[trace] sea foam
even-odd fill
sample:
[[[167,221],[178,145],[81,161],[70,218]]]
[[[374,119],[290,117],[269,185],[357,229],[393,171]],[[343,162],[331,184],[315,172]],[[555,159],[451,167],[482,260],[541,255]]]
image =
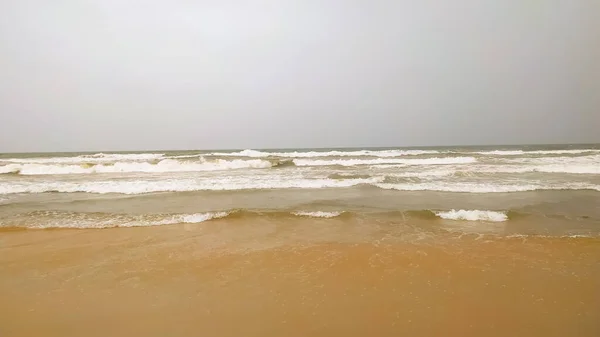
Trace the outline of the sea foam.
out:
[[[190,223],[199,223],[215,219],[223,218],[228,216],[231,212],[214,212],[185,214],[163,215],[114,215],[106,216],[93,213],[46,212],[51,216],[35,216],[27,221],[27,228],[76,228],[80,229],[93,228],[136,227],[142,227],[157,226]]]
[[[478,210],[464,210],[459,210],[444,211],[434,212],[437,216],[443,219],[454,220],[479,221],[502,222],[508,220],[508,216],[503,212],[492,211]]]
[[[344,212],[331,212],[317,211],[313,212],[305,211],[300,211],[291,213],[297,216],[311,217],[320,218],[333,218],[341,215]]]
[[[81,192],[103,194],[113,193],[128,194],[138,194],[158,192],[212,191],[234,190],[271,189],[285,189],[296,188],[303,189],[338,188],[349,187],[364,184],[373,184],[382,182],[385,177],[374,177],[362,179],[306,179],[277,176],[266,176],[264,177],[227,177],[204,179],[182,179],[156,180],[126,180],[122,181],[108,180],[79,182],[65,181],[29,182],[8,182],[0,185],[0,194],[31,193],[58,192],[68,193]]]

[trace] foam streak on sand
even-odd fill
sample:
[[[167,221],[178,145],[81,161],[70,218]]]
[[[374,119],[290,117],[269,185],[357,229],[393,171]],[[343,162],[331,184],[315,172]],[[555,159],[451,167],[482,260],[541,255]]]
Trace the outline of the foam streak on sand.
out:
[[[508,216],[503,212],[492,211],[472,210],[452,210],[450,211],[446,211],[434,212],[437,216],[443,219],[454,220],[479,221],[502,222],[508,220]]]

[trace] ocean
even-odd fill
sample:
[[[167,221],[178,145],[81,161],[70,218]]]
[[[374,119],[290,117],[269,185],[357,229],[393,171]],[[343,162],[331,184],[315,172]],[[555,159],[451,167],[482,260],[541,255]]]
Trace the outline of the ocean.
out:
[[[594,235],[598,233],[597,223],[600,215],[600,146],[548,146],[388,149],[327,149],[155,152],[121,153],[63,153],[20,155],[0,155],[0,228],[92,228],[146,226],[201,222],[224,217],[265,217],[276,218],[294,217],[383,219],[403,222],[405,218],[524,223],[519,226],[501,226],[497,234]]]
[[[398,336],[600,336],[600,162],[600,144],[525,146],[259,150],[0,154],[0,299],[0,335],[81,336],[85,335],[208,336]]]

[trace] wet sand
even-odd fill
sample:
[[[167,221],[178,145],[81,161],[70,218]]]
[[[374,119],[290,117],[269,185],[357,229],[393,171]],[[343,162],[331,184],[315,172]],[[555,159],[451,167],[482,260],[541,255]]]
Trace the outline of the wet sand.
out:
[[[0,237],[0,336],[386,336],[600,336],[600,238],[519,236],[519,237],[441,232],[396,231],[392,228],[304,219],[284,224],[258,220],[254,223],[224,219],[198,224],[129,228],[66,230],[3,230]]]

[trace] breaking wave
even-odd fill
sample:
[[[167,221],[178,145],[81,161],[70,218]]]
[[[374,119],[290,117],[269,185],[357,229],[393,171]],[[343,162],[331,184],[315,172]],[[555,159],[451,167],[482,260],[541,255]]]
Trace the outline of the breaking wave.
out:
[[[152,214],[138,215],[95,213],[83,213],[51,211],[39,211],[30,213],[20,222],[12,222],[6,225],[0,220],[0,227],[20,227],[44,229],[45,228],[76,228],[80,229],[89,228],[94,228],[99,229],[104,228],[127,227],[145,227],[189,223],[187,224],[199,223],[215,219],[223,218],[228,216],[233,212],[213,212],[186,214]]]
[[[479,221],[501,222],[509,220],[507,214],[503,212],[492,211],[476,210],[453,210],[449,211],[442,211],[434,212],[436,216],[437,216],[443,219],[454,220]]]
[[[89,163],[81,164],[11,164],[0,166],[0,174],[35,175],[57,175],[80,174],[109,173],[153,173],[186,172],[221,171],[240,169],[254,169],[283,168],[297,166],[342,166],[346,167],[366,165],[370,165],[372,169],[384,169],[405,168],[412,165],[433,166],[450,165],[466,163],[470,160],[449,158],[443,160],[431,159],[417,159],[397,160],[403,164],[378,164],[384,162],[390,162],[386,159],[364,160],[357,159],[347,160],[266,160],[255,159],[247,160],[228,160],[218,159],[207,161],[181,161],[166,159],[154,163],[144,162],[120,162],[105,164],[93,164]],[[600,174],[600,165],[592,163],[562,163],[564,164],[510,165],[480,165],[469,167],[463,166],[444,169],[398,172],[390,174],[391,176],[413,178],[456,176],[470,176],[483,173],[526,173],[530,172],[547,173],[588,174]],[[350,177],[365,177],[365,174],[351,174],[333,173],[329,176],[334,179],[344,179]]]
[[[482,210],[472,209],[432,210],[428,209],[418,210],[367,212],[349,210],[325,211],[285,210],[234,209],[226,210],[206,210],[195,213],[162,213],[140,214],[64,211],[58,210],[42,210],[10,215],[6,217],[0,218],[0,230],[23,228],[38,229],[60,228],[67,229],[96,229],[128,227],[144,227],[186,224],[196,224],[225,218],[234,221],[245,220],[267,219],[278,222],[300,220],[304,218],[313,218],[327,220],[342,217],[346,220],[359,220],[360,224],[367,220],[385,219],[386,222],[391,220],[395,224],[409,224],[420,227],[423,223],[415,223],[414,219],[437,222],[443,230],[449,229],[453,231],[457,228],[464,232],[495,231],[502,228],[485,226],[466,227],[460,222],[504,222],[537,215],[530,213],[524,213],[519,210]],[[592,232],[577,230],[566,232],[570,235],[587,235]],[[457,221],[439,223],[444,220]],[[565,221],[569,217],[559,217]]]
[[[293,188],[304,189],[335,188],[350,187],[363,184],[371,184],[383,182],[384,177],[375,177],[364,179],[346,179],[342,180],[328,179],[298,179],[274,176],[262,177],[264,178],[250,177],[242,179],[229,177],[199,180],[194,179],[162,180],[155,181],[147,180],[140,180],[118,181],[113,180],[78,182],[63,181],[37,182],[21,182],[0,184],[0,194],[33,193],[58,192],[67,193],[81,192],[101,194],[115,193],[126,194],[140,194],[158,192],[212,191],[252,190],[263,189],[289,189]]]
[[[294,212],[291,214],[298,216],[308,217],[323,218],[332,218],[340,216],[344,212],[328,212],[318,211],[314,212],[302,211],[297,211],[299,212]]]

